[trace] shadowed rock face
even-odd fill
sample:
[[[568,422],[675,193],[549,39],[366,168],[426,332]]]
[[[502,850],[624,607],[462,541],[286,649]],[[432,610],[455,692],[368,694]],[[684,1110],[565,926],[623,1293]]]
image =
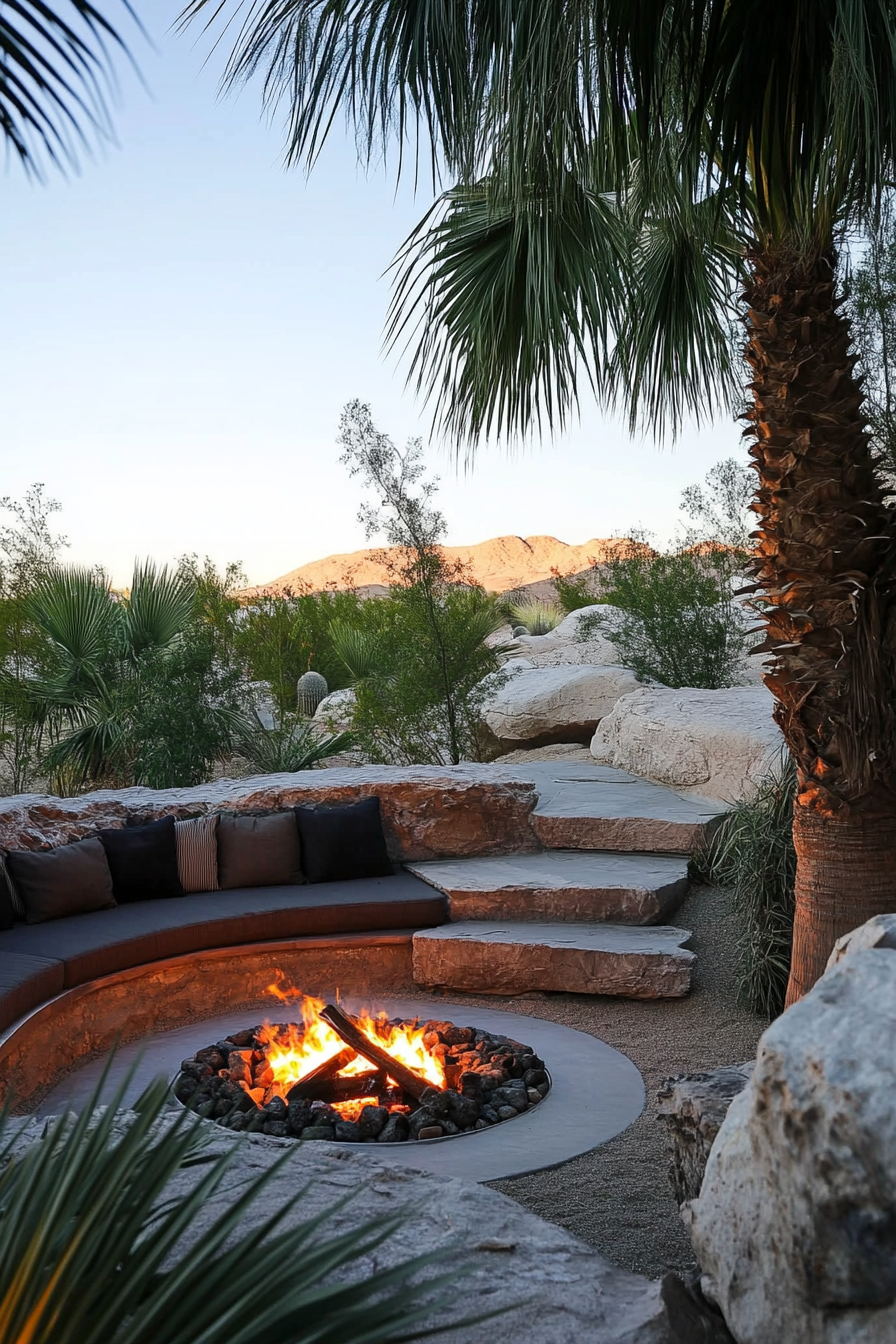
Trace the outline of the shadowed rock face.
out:
[[[545,667],[520,667],[515,670],[508,664],[512,671],[510,678],[486,702],[483,709],[483,721],[495,739],[509,747],[525,744],[536,746],[552,742],[589,741],[599,721],[610,712],[620,697],[636,690],[639,684],[632,672],[618,665],[604,666],[585,665]]]
[[[743,1090],[754,1068],[754,1062],[724,1066],[713,1070],[668,1079],[658,1093],[658,1116],[664,1120],[668,1129],[671,1151],[670,1180],[679,1203],[696,1198],[699,1194],[710,1151],[734,1097]]]
[[[165,815],[188,816],[220,811],[266,814],[300,804],[338,804],[376,795],[380,800],[384,828],[391,857],[396,861],[529,851],[539,847],[528,820],[537,800],[534,784],[487,766],[473,765],[448,769],[433,767],[368,767],[318,770],[237,780],[222,780],[190,789],[151,790],[142,788],[100,791],[72,798],[27,794],[0,800],[0,845],[9,849],[39,849],[60,845],[91,835],[101,828],[125,825],[130,819],[149,821]]]
[[[709,1293],[715,1298],[739,1344],[764,1344],[776,1338],[792,1344],[838,1344],[858,1338],[865,1344],[890,1344],[896,1337],[896,1107],[896,951],[879,919],[867,937],[866,926],[840,945],[840,958],[805,998],[775,1021],[761,1038],[755,1069],[746,1089],[734,1099],[710,1154],[700,1197],[684,1208]]]

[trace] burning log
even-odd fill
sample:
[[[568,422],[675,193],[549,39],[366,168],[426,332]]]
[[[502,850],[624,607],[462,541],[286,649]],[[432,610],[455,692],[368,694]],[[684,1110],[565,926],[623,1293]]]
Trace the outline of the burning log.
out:
[[[417,1101],[431,1084],[394,1058],[384,1049],[372,1042],[350,1018],[334,1005],[328,1005],[318,1014],[352,1049],[390,1077],[407,1093]]]
[[[306,1098],[324,1097],[319,1085],[330,1082],[344,1068],[356,1058],[358,1053],[356,1049],[348,1045],[343,1050],[320,1065],[294,1084],[286,1095],[287,1102]]]

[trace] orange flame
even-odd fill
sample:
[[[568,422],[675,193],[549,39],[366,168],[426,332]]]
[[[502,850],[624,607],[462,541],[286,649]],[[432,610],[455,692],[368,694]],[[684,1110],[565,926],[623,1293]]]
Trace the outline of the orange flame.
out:
[[[319,1015],[324,1002],[291,987],[285,991],[273,983],[267,991],[282,1002],[299,1006],[303,1024],[273,1025],[266,1020],[257,1034],[259,1048],[264,1050],[274,1077],[273,1088],[283,1097],[294,1084],[345,1049],[344,1042]],[[436,1088],[445,1089],[447,1081],[441,1061],[432,1055],[423,1043],[424,1030],[415,1023],[391,1024],[384,1011],[374,1016],[366,1009],[352,1018],[368,1038]],[[370,1061],[357,1057],[339,1072],[339,1077],[351,1077],[371,1073]],[[361,1100],[336,1103],[335,1107],[347,1118],[356,1119],[363,1105],[376,1102],[372,1097]],[[343,1108],[357,1107],[357,1113],[348,1114]]]

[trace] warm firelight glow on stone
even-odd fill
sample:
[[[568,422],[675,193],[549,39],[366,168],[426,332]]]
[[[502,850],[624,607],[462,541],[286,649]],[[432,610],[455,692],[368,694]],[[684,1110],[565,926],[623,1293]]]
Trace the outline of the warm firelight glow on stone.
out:
[[[272,983],[267,992],[301,1012],[302,1026],[292,1023],[279,1026],[265,1022],[258,1034],[258,1044],[265,1052],[274,1077],[274,1086],[283,1097],[294,1084],[344,1049],[344,1041],[318,1016],[325,1003],[296,989],[284,990]],[[423,1043],[423,1029],[413,1024],[391,1025],[384,1011],[374,1016],[365,1009],[359,1014],[352,1014],[354,1020],[369,1039],[386,1050],[397,1060],[439,1089],[446,1088],[446,1077],[440,1060],[432,1055]],[[339,1077],[371,1074],[371,1064],[358,1056],[339,1073]],[[347,1114],[342,1108],[357,1106],[358,1111],[372,1099],[338,1103],[337,1107],[346,1118],[356,1119],[356,1114]]]

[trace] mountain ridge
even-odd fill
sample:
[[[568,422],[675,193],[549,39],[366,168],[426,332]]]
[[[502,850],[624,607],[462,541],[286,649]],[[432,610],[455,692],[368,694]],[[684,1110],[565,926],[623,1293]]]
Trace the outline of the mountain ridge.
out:
[[[442,549],[449,562],[459,561],[468,568],[471,579],[490,591],[505,592],[550,579],[554,569],[563,575],[579,573],[609,559],[630,543],[624,538],[593,538],[578,545],[566,543],[544,533],[525,537],[507,534],[471,545],[445,545]],[[281,595],[291,592],[320,591],[329,588],[386,588],[389,582],[389,567],[382,557],[397,554],[397,548],[372,547],[346,553],[338,553],[304,564],[270,581],[244,590],[244,596]]]

